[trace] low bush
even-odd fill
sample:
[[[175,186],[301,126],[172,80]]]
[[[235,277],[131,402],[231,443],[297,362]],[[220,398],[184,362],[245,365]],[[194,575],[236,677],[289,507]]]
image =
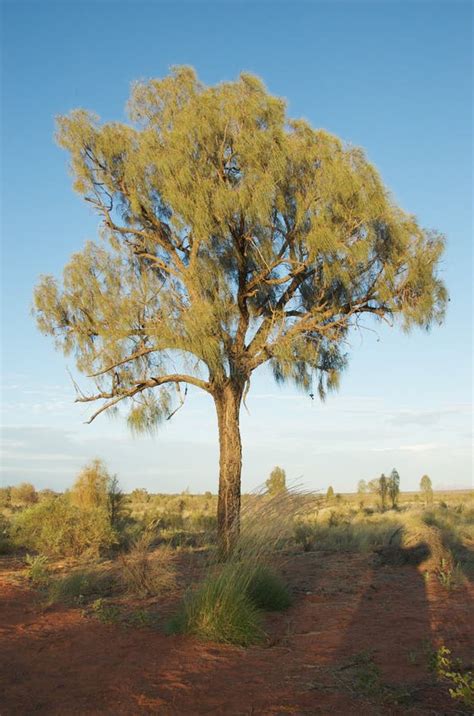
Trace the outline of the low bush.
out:
[[[449,649],[443,645],[430,657],[430,668],[436,673],[438,677],[446,682],[450,685],[449,692],[451,698],[471,708],[474,708],[474,672],[464,669],[459,659],[453,659]]]
[[[48,567],[48,558],[44,555],[31,556],[32,555],[27,554],[25,559],[27,566],[27,575],[30,581],[36,586],[44,586],[50,581],[50,573]]]
[[[97,508],[86,510],[76,507],[70,503],[66,495],[57,498],[41,502],[17,514],[14,518],[12,528],[12,536],[16,546],[20,546],[51,556],[78,556],[87,553],[92,556],[96,556],[113,545],[117,540],[116,534],[112,528],[105,509]]]
[[[314,546],[315,538],[315,531],[313,525],[303,522],[298,522],[294,528],[294,534],[295,542],[302,547],[304,552],[308,552],[312,550]]]
[[[292,601],[288,589],[279,576],[272,570],[264,566],[258,566],[251,570],[248,582],[247,589],[247,595],[251,600],[259,609],[271,611],[278,611],[286,609],[290,606]]]
[[[108,595],[112,592],[115,585],[115,580],[113,575],[109,572],[99,572],[91,570],[87,571],[76,571],[66,576],[54,580],[49,585],[47,602],[50,606],[57,603],[61,603],[72,606],[84,604],[93,599],[97,599]]]
[[[155,596],[174,587],[176,582],[176,572],[173,562],[173,556],[170,550],[166,548],[160,548],[150,553],[150,538],[145,534],[138,539],[128,554],[120,556],[119,560],[120,566],[119,579],[126,591],[140,597]]]
[[[91,613],[100,621],[105,624],[112,624],[120,622],[122,615],[118,606],[113,604],[109,604],[102,598],[98,598],[91,604]]]

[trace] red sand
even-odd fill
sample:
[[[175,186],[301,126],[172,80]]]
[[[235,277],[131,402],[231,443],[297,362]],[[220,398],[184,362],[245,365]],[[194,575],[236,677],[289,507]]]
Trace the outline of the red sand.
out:
[[[474,653],[473,586],[447,592],[433,577],[427,584],[415,566],[375,566],[372,556],[311,553],[290,555],[284,570],[295,591],[294,605],[286,612],[269,616],[266,625],[269,638],[267,645],[245,649],[217,644],[202,644],[191,638],[165,635],[159,630],[102,624],[93,618],[83,616],[80,609],[54,608],[43,610],[34,592],[14,579],[22,565],[4,557],[0,562],[0,716],[32,714],[200,714],[221,714],[227,716],[242,714],[441,714],[460,713],[460,705],[449,697],[446,684],[436,684],[427,669],[427,644],[445,644],[468,665]],[[390,689],[361,696],[354,664],[361,652],[370,652],[381,673],[381,681]],[[406,691],[404,703],[394,703],[386,693],[396,694],[398,699]]]

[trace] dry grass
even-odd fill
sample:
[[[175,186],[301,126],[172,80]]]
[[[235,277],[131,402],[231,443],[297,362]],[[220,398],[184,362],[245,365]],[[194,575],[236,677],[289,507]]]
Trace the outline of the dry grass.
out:
[[[157,596],[174,588],[176,584],[176,572],[173,553],[169,548],[161,548],[151,551],[150,547],[151,537],[146,534],[138,538],[128,553],[119,557],[119,568],[118,577],[121,584],[127,593],[143,598],[150,596]]]

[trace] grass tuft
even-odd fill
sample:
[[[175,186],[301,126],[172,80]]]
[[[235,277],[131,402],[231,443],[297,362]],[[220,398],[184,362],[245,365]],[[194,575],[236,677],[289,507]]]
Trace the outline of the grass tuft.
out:
[[[193,635],[200,639],[245,646],[262,641],[265,635],[261,625],[261,619],[259,610],[242,587],[242,581],[231,573],[229,569],[224,569],[218,574],[210,574],[196,590],[188,592],[184,599],[180,612],[171,620],[168,626],[168,633],[184,633]]]
[[[250,577],[247,588],[247,595],[257,608],[269,611],[278,611],[287,609],[291,605],[292,600],[288,589],[279,576],[272,570],[262,565],[255,567]]]
[[[264,566],[231,561],[210,573],[200,586],[186,595],[180,612],[170,621],[168,632],[173,633],[185,633],[194,635],[201,639],[247,646],[251,644],[261,642],[265,635],[261,622],[261,610],[285,610],[291,603],[291,597],[286,587],[276,573]]]

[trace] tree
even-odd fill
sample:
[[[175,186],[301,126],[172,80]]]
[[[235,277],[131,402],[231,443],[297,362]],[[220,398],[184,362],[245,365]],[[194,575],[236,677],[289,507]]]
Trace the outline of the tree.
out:
[[[35,291],[34,304],[38,325],[66,354],[75,353],[78,369],[96,383],[94,392],[77,391],[77,401],[99,403],[89,422],[105,411],[128,406],[128,422],[133,430],[153,430],[160,420],[169,418],[185,400],[188,385],[206,391],[213,399],[217,415],[220,451],[218,506],[218,532],[221,551],[228,554],[239,532],[242,451],[239,424],[240,407],[253,371],[268,362],[277,381],[293,381],[304,391],[324,397],[328,389],[336,388],[347,359],[344,349],[348,332],[366,317],[391,322],[399,316],[404,327],[425,326],[442,319],[447,294],[435,271],[444,246],[442,235],[421,228],[414,217],[398,208],[364,153],[323,130],[315,130],[305,121],[288,119],[284,101],[270,96],[258,78],[243,73],[237,81],[206,88],[197,78],[192,68],[180,67],[166,78],[135,84],[128,107],[130,123],[100,123],[96,116],[80,109],[58,119],[57,143],[69,152],[75,188],[100,215],[102,243],[89,242],[66,266],[61,286],[52,276],[44,276]]]
[[[87,510],[97,508],[107,508],[108,502],[108,491],[109,483],[111,478],[104,463],[98,459],[94,459],[81,470],[71,490],[70,495],[71,502],[79,508]]]
[[[392,504],[392,510],[396,507],[400,491],[400,477],[398,472],[394,467],[387,482],[387,492]]]
[[[432,503],[433,499],[433,494],[432,481],[428,475],[423,475],[420,481],[420,490],[422,494],[426,504]]]
[[[367,486],[370,493],[379,495],[380,489],[380,480],[379,478],[375,478],[371,480],[370,480]]]
[[[280,467],[276,466],[271,472],[269,477],[266,481],[266,485],[268,493],[273,496],[286,491],[286,475],[285,470]]]
[[[368,484],[368,488],[370,492],[379,496],[381,501],[382,511],[385,511],[386,506],[386,502],[388,494],[388,489],[389,481],[387,477],[382,473],[381,477],[370,480]]]
[[[150,498],[148,491],[144,488],[135,488],[130,494],[130,501],[138,503],[145,503],[149,502]]]
[[[378,484],[378,493],[381,499],[382,511],[385,511],[386,507],[386,501],[388,493],[388,480],[386,476],[382,473],[379,479]]]
[[[334,499],[334,490],[332,486],[329,486],[327,490],[326,496],[326,500],[330,501],[330,500]]]
[[[114,475],[109,478],[107,486],[107,501],[110,523],[112,527],[116,526],[120,517],[124,507],[125,497],[121,489],[117,475]]]
[[[359,495],[363,495],[367,493],[368,491],[368,486],[365,480],[363,479],[362,479],[358,481],[357,492]]]
[[[38,500],[38,495],[33,485],[25,482],[10,488],[10,496],[11,504],[15,505],[28,506],[35,504]]]
[[[79,474],[70,492],[70,502],[83,510],[90,510],[101,509],[106,512],[111,526],[115,526],[120,515],[125,499],[120,487],[117,475],[110,475],[104,462],[96,458],[83,468]]]

